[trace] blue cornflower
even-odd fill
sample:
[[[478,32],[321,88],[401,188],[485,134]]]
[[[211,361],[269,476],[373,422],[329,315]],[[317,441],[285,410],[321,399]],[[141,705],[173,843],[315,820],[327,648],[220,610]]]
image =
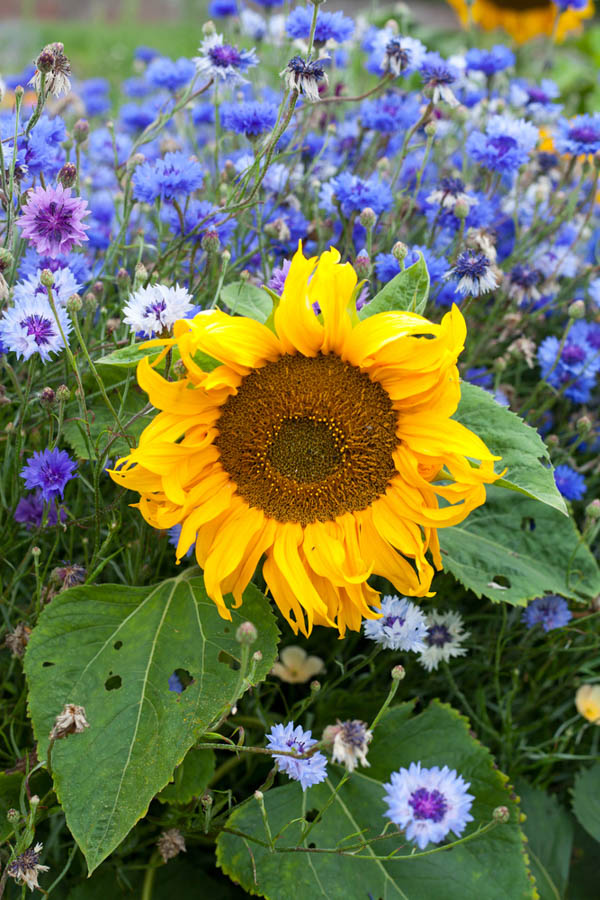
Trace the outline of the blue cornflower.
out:
[[[400,131],[404,132],[417,121],[419,115],[420,103],[417,95],[409,94],[388,93],[376,99],[363,101],[360,108],[360,119],[363,127],[384,133],[394,133]]]
[[[458,70],[435,52],[429,52],[425,57],[419,68],[420,73],[423,80],[423,86],[435,104],[442,100],[454,107],[459,104],[450,86],[458,80],[460,74]]]
[[[386,792],[384,801],[388,806],[387,817],[404,830],[408,839],[415,842],[422,851],[430,843],[441,843],[451,830],[457,837],[461,835],[469,821],[473,821],[470,811],[474,796],[466,792],[470,785],[457,772],[445,766],[441,769],[436,766],[429,768],[422,767],[420,762],[412,762],[408,769],[404,768],[391,774],[390,783],[382,785]]]
[[[237,0],[210,0],[208,7],[208,16],[212,18],[225,18],[229,16],[237,16],[239,11]]]
[[[169,676],[168,681],[168,685],[169,691],[178,693],[182,693],[184,691],[184,687],[176,672],[173,672],[171,676]]]
[[[425,640],[428,632],[428,628],[425,615],[421,611],[419,607],[404,597],[400,598],[388,595],[383,597],[381,604],[382,617],[378,619],[368,619],[363,622],[365,636],[369,639],[375,641],[386,649],[420,652],[426,648]]]
[[[145,73],[146,80],[153,87],[176,91],[190,82],[194,75],[196,67],[193,61],[184,57],[174,60],[164,57],[160,57],[152,60]]]
[[[259,41],[266,37],[269,29],[266,20],[257,12],[246,7],[240,12],[240,19],[242,32],[250,37],[254,40]],[[273,5],[281,5],[284,0],[277,0]]]
[[[159,197],[167,200],[182,194],[189,194],[201,186],[203,181],[202,169],[199,163],[184,152],[178,151],[165,154],[164,158],[151,162],[144,163],[136,168],[133,178],[134,197],[143,202],[152,203]]]
[[[476,252],[472,250],[467,250],[459,255],[453,267],[443,276],[458,281],[455,291],[464,295],[477,296],[495,289],[498,285],[498,280],[490,259],[485,254]]]
[[[120,108],[120,119],[127,131],[136,132],[142,131],[156,119],[156,111],[153,106],[147,102],[143,104],[131,103],[123,103]]]
[[[555,483],[562,496],[569,500],[581,500],[586,492],[586,485],[584,476],[577,472],[567,464],[557,465],[554,471]]]
[[[283,5],[284,0],[255,0],[256,4],[266,9],[271,9]]]
[[[64,488],[69,481],[76,477],[76,464],[66,451],[55,449],[51,450],[35,451],[19,474],[25,480],[25,486],[29,489],[40,489],[42,499],[48,501],[52,500],[58,496],[63,497]]]
[[[322,186],[320,194],[321,205],[333,210],[332,196],[335,195],[344,215],[348,216],[353,212],[359,212],[366,207],[371,207],[377,216],[390,209],[394,203],[389,187],[375,175],[367,179],[363,179],[347,171],[341,173]]]
[[[177,548],[179,544],[182,528],[181,524],[179,523],[168,529],[168,541],[173,547]],[[178,558],[182,558],[184,556],[189,557],[195,549],[196,537],[194,537],[186,551],[182,546],[180,553],[178,553]]]
[[[496,45],[490,50],[475,48],[469,49],[465,55],[465,58],[467,70],[474,71],[481,71],[487,76],[491,76],[496,73],[502,71],[515,65],[515,55],[509,48],[503,45]]]
[[[394,278],[401,270],[400,264],[396,257],[391,253],[381,253],[377,255],[375,262],[375,270],[377,277],[382,283],[386,283]]]
[[[535,126],[523,119],[514,119],[507,115],[494,115],[488,121],[485,133],[474,131],[467,137],[466,148],[470,156],[486,168],[503,173],[512,173],[527,161],[538,140],[538,130]]]
[[[140,45],[135,49],[134,54],[135,59],[147,63],[151,62],[154,58],[160,56],[159,51],[153,48],[144,45]]]
[[[24,297],[16,304],[5,309],[0,324],[0,338],[6,349],[16,353],[18,358],[28,359],[37,352],[45,363],[53,353],[57,353],[64,348],[63,339],[47,297],[40,294],[35,293]],[[63,308],[57,305],[57,312],[64,335],[68,336],[72,328],[71,322]]]
[[[349,40],[353,35],[355,27],[353,20],[340,11],[332,12],[321,12],[319,9],[314,37],[315,44],[324,44],[329,40],[333,40],[339,43]],[[308,39],[313,16],[313,7],[297,7],[291,12],[286,21],[286,32],[292,39]]]
[[[541,624],[545,632],[565,626],[572,619],[572,614],[565,599],[556,595],[547,595],[532,601],[522,613],[521,621],[525,623],[529,629],[537,624]]]
[[[292,262],[286,258],[281,261],[281,266],[273,269],[269,280],[266,286],[280,297],[283,292],[286,280]]]
[[[555,364],[561,343],[557,337],[551,336],[544,339],[538,348],[537,355],[544,380],[557,389],[564,389],[564,396],[577,403],[587,403],[596,382],[596,378],[600,369],[600,356],[595,329],[583,319],[573,324],[563,347],[557,364]]]
[[[56,257],[41,256],[32,248],[28,247],[20,261],[18,272],[21,279],[27,279],[38,274],[38,270],[48,269],[56,273],[60,269],[69,268],[75,279],[80,285],[84,285],[91,277],[91,272],[84,256],[79,253],[60,254]]]
[[[57,304],[64,306],[71,295],[80,291],[82,285],[77,281],[70,268],[66,267],[56,269],[52,286],[53,297]],[[48,297],[48,292],[46,287],[42,285],[40,281],[42,270],[38,268],[34,273],[24,280],[17,283],[14,288],[13,299],[15,305],[20,306],[27,300],[36,296]]]
[[[277,762],[280,770],[284,772],[292,779],[300,782],[303,790],[326,779],[326,757],[318,751],[305,759],[295,759],[290,756],[273,755],[273,759]],[[302,755],[307,752],[318,743],[312,736],[311,730],[304,731],[301,726],[294,727],[293,721],[286,725],[280,724],[274,725],[267,736],[267,748],[271,750],[288,751],[295,751]]]
[[[144,78],[134,77],[123,80],[122,85],[121,85],[123,93],[127,96],[140,99],[147,96],[151,92],[151,88],[145,80]]]
[[[242,75],[250,68],[257,65],[259,60],[254,49],[246,50],[223,42],[223,34],[211,34],[206,37],[199,48],[200,56],[194,58],[198,74],[207,78],[234,85],[248,82]]]
[[[580,10],[585,9],[588,4],[588,0],[553,0],[556,6],[563,12],[569,9]]]
[[[474,367],[467,369],[465,376],[467,381],[473,384],[478,385],[484,388],[490,388],[493,384],[493,375],[484,367]]]
[[[33,493],[24,496],[19,500],[14,514],[14,518],[16,522],[24,524],[29,531],[32,528],[40,528],[46,514],[46,526],[51,527],[57,524],[57,514],[55,504],[45,504],[41,491],[38,490]],[[66,515],[64,509],[60,506],[59,511],[61,522],[65,519]]]
[[[93,78],[85,81],[80,84],[77,89],[77,93],[84,102],[86,109],[86,115],[91,116],[102,115],[109,110],[111,105],[110,96],[110,84],[106,78]]]
[[[221,108],[221,122],[224,129],[248,136],[257,136],[267,131],[272,130],[277,120],[278,108],[276,104],[268,102],[249,101],[236,103],[224,103]]]
[[[561,154],[579,155],[594,154],[600,150],[600,113],[580,115],[569,121],[562,119],[558,122],[559,133],[554,140],[556,150]]]
[[[393,35],[387,28],[373,33],[365,49],[370,49],[370,55],[367,65],[368,71],[378,75],[390,73],[397,77],[408,75],[417,70],[425,58],[426,48],[418,39],[400,35]]]
[[[223,211],[209,202],[192,199],[187,203],[183,213],[184,235],[190,239],[196,241],[200,240],[205,231],[216,231],[223,246],[228,244],[237,226],[236,220],[231,219],[216,228],[216,223],[223,219]],[[173,233],[181,236],[181,224],[179,215],[174,207],[166,205],[161,212],[161,218],[168,222]]]

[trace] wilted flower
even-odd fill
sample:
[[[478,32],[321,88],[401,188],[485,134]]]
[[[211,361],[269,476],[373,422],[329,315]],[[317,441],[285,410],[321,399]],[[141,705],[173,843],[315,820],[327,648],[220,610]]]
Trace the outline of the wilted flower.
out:
[[[328,78],[320,61],[307,61],[297,55],[291,59],[286,67],[280,74],[284,78],[286,89],[294,90],[311,102],[317,102],[319,98],[319,84],[328,85]]]
[[[23,622],[19,622],[13,631],[7,633],[4,642],[5,646],[10,650],[12,655],[16,657],[22,658],[32,630]]]
[[[478,296],[497,288],[499,281],[497,272],[488,257],[484,254],[471,251],[465,251],[459,255],[453,267],[445,274],[444,278],[451,278],[458,282],[455,291],[464,295]]]
[[[585,684],[579,687],[575,696],[575,704],[579,713],[590,722],[596,725],[600,725],[600,683],[595,684]]]
[[[323,734],[324,742],[332,745],[332,761],[342,764],[351,772],[360,764],[366,767],[370,765],[366,757],[368,747],[373,735],[365,723],[359,720],[349,720],[342,722],[338,719],[336,725],[327,726]]]
[[[30,890],[39,889],[38,878],[38,872],[48,872],[50,867],[39,864],[40,854],[43,848],[43,843],[37,843],[33,849],[29,848],[17,857],[8,865],[7,870],[9,876],[15,880],[17,884],[22,884],[27,886]]]
[[[48,738],[53,741],[64,738],[72,734],[81,733],[90,726],[86,718],[85,708],[74,704],[66,704],[60,714],[56,717],[54,725]]]
[[[309,656],[301,646],[291,645],[280,651],[279,660],[275,662],[270,673],[287,683],[304,683],[324,671],[324,662],[319,656]]]
[[[36,60],[36,71],[29,83],[33,85],[36,92],[40,92],[43,73],[45,77],[45,89],[47,93],[51,93],[57,98],[64,94],[68,94],[71,89],[71,83],[69,77],[71,70],[70,62],[64,53],[64,45],[59,41],[45,46]]]
[[[468,651],[460,645],[470,634],[463,630],[463,622],[460,614],[454,611],[449,611],[444,613],[433,611],[427,615],[426,619],[428,630],[425,639],[426,649],[422,651],[419,657],[419,661],[427,671],[435,670],[441,661],[447,661],[451,658],[465,655]]]
[[[161,856],[165,863],[176,856],[181,852],[186,852],[186,847],[184,838],[180,831],[176,827],[162,832],[157,842],[157,846]]]

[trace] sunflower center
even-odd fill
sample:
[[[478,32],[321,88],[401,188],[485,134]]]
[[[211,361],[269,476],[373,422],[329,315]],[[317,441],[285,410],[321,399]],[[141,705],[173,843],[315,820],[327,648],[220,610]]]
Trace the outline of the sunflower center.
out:
[[[238,492],[250,506],[260,508],[269,517],[281,522],[298,522],[303,525],[316,521],[329,521],[345,513],[366,508],[385,491],[395,471],[392,453],[398,443],[396,436],[397,417],[388,394],[365,373],[334,355],[319,355],[314,358],[286,355],[253,371],[243,379],[236,395],[227,399],[217,423],[219,434],[215,441],[224,468],[235,483]]]

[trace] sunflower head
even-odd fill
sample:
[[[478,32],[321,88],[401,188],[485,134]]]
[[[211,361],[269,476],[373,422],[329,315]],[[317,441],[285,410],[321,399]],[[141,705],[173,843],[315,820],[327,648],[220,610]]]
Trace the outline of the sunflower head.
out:
[[[308,634],[314,624],[359,630],[362,619],[378,616],[379,596],[367,581],[372,574],[384,575],[403,595],[428,596],[435,567],[442,568],[436,529],[458,523],[485,500],[484,484],[494,481],[493,456],[479,438],[452,418],[461,396],[456,361],[466,338],[465,320],[455,306],[438,325],[409,312],[385,312],[359,321],[355,309],[356,274],[335,249],[306,260],[300,247],[294,258],[270,327],[249,318],[228,315],[216,310],[176,323],[173,338],[148,342],[148,346],[176,347],[185,368],[184,378],[173,383],[164,379],[145,358],[138,366],[138,381],[159,413],[141,436],[139,446],[110,473],[115,481],[141,494],[137,506],[148,523],[159,530],[181,525],[177,556],[180,560],[193,542],[209,593],[224,618],[231,618],[223,596],[232,593],[236,607],[259,562],[273,600],[294,629]],[[202,370],[195,355],[207,354],[221,364],[209,372]]]
[[[582,9],[568,9],[562,12],[552,0],[474,0],[470,3],[465,0],[448,0],[449,4],[455,9],[463,25],[467,28],[470,21],[488,31],[500,28],[509,33],[516,43],[521,44],[539,36],[554,36],[557,41],[562,41],[571,33],[580,31],[584,20],[592,17],[594,13],[594,1],[590,0]]]

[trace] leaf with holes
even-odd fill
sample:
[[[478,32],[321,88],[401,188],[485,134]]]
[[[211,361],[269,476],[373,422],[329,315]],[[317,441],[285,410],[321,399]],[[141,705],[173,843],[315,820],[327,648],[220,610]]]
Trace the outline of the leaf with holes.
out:
[[[430,284],[430,279],[427,267],[422,253],[420,253],[417,262],[401,271],[385,285],[377,295],[359,311],[358,316],[363,319],[382,312],[397,311],[405,311],[412,312],[422,315],[428,299]]]
[[[253,585],[246,590],[242,607],[232,611],[233,622],[222,620],[207,594],[197,568],[189,569],[176,578],[145,588],[110,585],[76,587],[57,596],[43,612],[28,645],[25,664],[29,687],[29,708],[41,760],[46,756],[50,726],[66,702],[85,706],[90,728],[55,744],[52,755],[53,780],[70,829],[93,872],[146,812],[151,799],[165,786],[193,743],[223,714],[240,693],[239,674],[227,661],[240,659],[240,647],[234,631],[243,620],[253,621],[259,634],[253,649],[263,652],[255,674],[256,683],[266,677],[276,657],[278,631],[268,602]],[[170,690],[169,680],[177,668],[189,673],[190,682],[181,694]]]
[[[246,804],[231,815],[225,827],[244,833],[245,837],[223,832],[217,841],[217,861],[226,874],[250,893],[274,900],[286,900],[293,896],[347,900],[372,897],[392,900],[427,900],[443,896],[443,900],[523,900],[534,896],[523,851],[523,837],[518,824],[518,808],[510,798],[505,777],[494,768],[491,753],[469,734],[469,723],[451,708],[436,701],[418,716],[411,716],[412,704],[405,703],[387,712],[378,724],[369,752],[370,768],[357,770],[343,787],[303,843],[299,843],[302,823],[292,821],[306,815],[309,821],[332,797],[332,787],[339,781],[340,769],[333,765],[329,781],[303,792],[295,782],[265,792],[264,801],[272,834],[277,835],[275,852],[252,841],[253,837],[265,842],[265,831],[258,803]],[[501,805],[509,808],[510,821],[451,850],[422,857],[410,857],[415,847],[394,829],[384,838],[352,856],[335,852],[360,843],[360,839],[380,836],[387,820],[383,784],[389,781],[391,773],[419,759],[425,767],[449,765],[465,778],[475,798],[471,812],[475,820],[467,825],[465,836],[491,820],[494,808]],[[379,860],[397,849],[400,860]],[[311,848],[333,852],[309,853]]]
[[[494,486],[488,489],[485,505],[473,511],[462,524],[438,530],[444,567],[479,597],[485,596],[493,600],[502,600],[515,605],[525,605],[526,601],[547,593],[554,593],[574,600],[587,601],[600,593],[600,569],[572,520],[551,507]]]
[[[580,770],[576,779],[573,791],[572,804],[573,811],[578,821],[596,841],[600,841],[600,763],[596,763],[593,767]]]
[[[510,410],[499,405],[489,393],[478,386],[463,382],[461,386],[461,400],[454,418],[473,431],[482,439],[494,454],[503,457],[497,465],[497,470],[507,469],[506,475],[495,484],[518,492],[547,504],[568,515],[565,502],[556,486],[547,448],[536,430],[527,424]]]

